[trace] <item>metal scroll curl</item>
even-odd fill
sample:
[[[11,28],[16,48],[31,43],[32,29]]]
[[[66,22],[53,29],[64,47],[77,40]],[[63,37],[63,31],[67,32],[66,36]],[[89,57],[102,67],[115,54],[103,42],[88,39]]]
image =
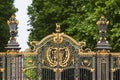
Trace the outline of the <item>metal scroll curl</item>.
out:
[[[46,56],[47,60],[48,61],[50,66],[53,67],[57,66],[57,54],[56,54],[57,52],[57,48],[53,48],[51,47],[49,48],[48,48]]]
[[[59,65],[62,67],[66,67],[68,62],[70,58],[70,54],[69,49],[65,47],[66,48],[60,48],[60,60]]]

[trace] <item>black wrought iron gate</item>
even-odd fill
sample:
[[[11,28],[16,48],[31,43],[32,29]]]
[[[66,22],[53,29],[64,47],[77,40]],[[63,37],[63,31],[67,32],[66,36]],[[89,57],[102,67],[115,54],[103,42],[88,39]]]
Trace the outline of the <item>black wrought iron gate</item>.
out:
[[[83,49],[83,47],[87,44],[84,42],[76,42],[74,39],[63,33],[60,33],[60,27],[58,24],[56,28],[56,33],[49,35],[43,39],[39,42],[33,42],[34,45],[35,43],[35,53],[37,54],[31,57],[25,59],[31,59],[27,61],[31,63],[36,63],[29,69],[32,69],[31,73],[35,72],[36,73],[33,79],[31,80],[120,80],[120,77],[117,75],[120,75],[120,55],[116,53],[109,53],[109,50],[98,50],[98,52],[92,52],[89,48]],[[25,67],[30,67],[28,66],[27,66]],[[27,63],[26,61],[25,63]],[[36,69],[33,69],[34,68]]]
[[[99,21],[97,23],[98,26],[100,31],[100,39],[97,44],[97,48],[96,46],[97,51],[96,52],[92,52],[89,48],[83,49],[83,47],[87,44],[84,42],[77,42],[72,38],[65,34],[60,32],[60,25],[57,24],[56,27],[56,32],[43,38],[40,42],[35,42],[34,40],[31,44],[35,45],[34,46],[34,51],[32,52],[19,52],[18,50],[20,49],[18,43],[15,41],[14,45],[12,42],[14,42],[14,38],[15,37],[11,38],[11,43],[8,43],[8,47],[5,47],[9,50],[6,52],[1,52],[0,55],[0,79],[5,80],[120,80],[120,53],[110,53],[109,49],[110,49],[108,42],[106,40],[105,36],[107,25],[107,19],[106,21],[105,17],[101,17]]]
[[[37,80],[91,80],[93,79],[95,74],[94,67],[95,67],[94,60],[94,53],[90,51],[90,49],[83,50],[82,47],[86,45],[85,44],[84,42],[76,42],[75,40],[68,36],[63,33],[60,33],[59,26],[58,24],[57,26],[56,31],[57,32],[50,35],[49,35],[42,40],[38,43],[36,44],[35,48],[37,55],[37,61],[36,66],[37,72],[36,76]],[[86,54],[88,53],[91,55],[83,55]],[[85,51],[85,53],[84,54],[83,52]],[[80,53],[82,52],[83,53],[83,54]]]

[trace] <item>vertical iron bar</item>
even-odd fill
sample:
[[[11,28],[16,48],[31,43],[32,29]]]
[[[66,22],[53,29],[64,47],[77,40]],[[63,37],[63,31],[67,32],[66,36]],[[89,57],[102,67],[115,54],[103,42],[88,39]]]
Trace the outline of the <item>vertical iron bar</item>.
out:
[[[57,33],[57,69],[56,76],[57,78],[55,79],[60,80],[61,78],[60,79],[60,74],[59,67],[60,69],[59,62],[59,50],[60,44],[59,33]]]
[[[98,63],[97,58],[97,53],[95,56],[95,68],[94,66],[95,70],[95,80],[97,80],[97,74],[98,76],[97,71],[97,64],[98,66],[97,61]]]
[[[40,52],[38,51],[38,55],[37,55],[38,57],[37,57],[37,80],[41,80],[41,79],[44,79],[42,78],[43,77],[41,73],[43,73],[44,72],[44,69],[43,72],[42,72],[42,55],[41,54],[44,54],[41,51],[43,51],[43,50],[40,50]],[[42,49],[42,48],[41,48]]]
[[[64,71],[64,76],[63,80],[65,77],[65,80],[66,80],[66,79],[65,75],[66,77],[66,71]]]
[[[49,79],[51,80],[51,74],[50,76],[51,72],[51,69],[49,69]]]
[[[17,64],[19,63],[18,60],[18,59],[17,55],[14,55],[13,58],[14,59],[13,64],[14,68],[11,68],[15,70],[13,70],[14,74],[12,73],[14,77],[15,80],[19,79],[18,78],[18,71],[19,69]],[[16,59],[17,59],[17,60],[16,61]]]
[[[112,65],[111,60],[111,53],[109,56],[109,61],[108,59],[109,63],[108,62],[109,65],[109,80],[111,80],[111,63]]]
[[[67,80],[69,80],[69,70],[67,70]]]
[[[81,79],[83,79],[83,71],[81,67]]]
[[[119,73],[119,70],[117,70],[117,80],[119,80],[119,75],[120,77]]]

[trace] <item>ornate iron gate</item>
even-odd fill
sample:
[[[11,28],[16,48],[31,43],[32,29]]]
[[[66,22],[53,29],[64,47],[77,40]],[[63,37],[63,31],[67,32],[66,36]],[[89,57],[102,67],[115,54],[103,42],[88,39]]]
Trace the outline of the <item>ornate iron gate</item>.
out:
[[[111,58],[111,62],[112,62],[111,66],[112,70],[111,68],[112,71],[112,75],[111,78],[114,80],[120,80],[120,54],[119,53],[115,54],[117,53],[113,53],[113,56]]]
[[[36,65],[37,71],[37,80],[72,80],[70,79],[75,80],[92,80],[94,77],[95,72],[94,71],[95,64],[94,63],[94,53],[89,50],[90,49],[83,50],[82,47],[86,45],[85,44],[84,42],[76,42],[75,40],[68,36],[63,33],[60,33],[60,27],[58,24],[56,27],[56,33],[49,35],[35,45],[35,49],[37,54],[38,52],[37,59],[37,67]],[[86,55],[88,53],[91,55]],[[85,51],[85,53],[84,54],[83,52]],[[83,54],[80,53],[82,52],[83,53]]]
[[[83,42],[76,42],[74,39],[63,33],[60,33],[60,25],[56,24],[56,33],[47,36],[39,42],[32,41],[34,42],[30,43],[34,45],[34,51],[32,52],[19,52],[20,47],[16,40],[17,31],[13,29],[13,28],[17,26],[18,22],[12,23],[10,20],[9,23],[10,30],[10,36],[11,36],[10,40],[7,45],[9,45],[5,48],[9,51],[5,52],[0,52],[0,80],[10,80],[24,80],[28,79],[33,80],[120,80],[120,53],[110,53],[110,51],[109,51],[111,48],[108,43],[105,36],[106,31],[108,23],[108,22],[105,17],[102,16],[98,22],[97,21],[98,28],[99,26],[100,39],[97,44],[96,48],[97,52],[92,52],[89,48],[83,49],[83,48],[86,44]]]

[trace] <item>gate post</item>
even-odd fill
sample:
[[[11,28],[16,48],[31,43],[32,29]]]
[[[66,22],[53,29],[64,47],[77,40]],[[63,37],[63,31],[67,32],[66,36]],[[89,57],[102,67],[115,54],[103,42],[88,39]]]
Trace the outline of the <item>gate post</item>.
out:
[[[100,38],[98,42],[96,47],[97,53],[97,80],[110,80],[109,76],[110,78],[110,72],[108,71],[112,71],[110,69],[110,64],[109,64],[111,60],[110,59],[110,53],[109,55],[111,47],[110,46],[108,42],[109,41],[107,41],[105,36],[107,31],[106,32],[107,28],[108,23],[109,25],[109,21],[107,21],[107,19],[103,16],[102,15],[99,21],[97,21],[97,23],[99,31]]]
[[[0,53],[0,80],[6,80],[4,79],[5,73],[5,55],[4,54],[6,53]]]
[[[12,15],[10,19],[9,19],[7,23],[8,23],[9,27],[10,36],[10,40],[8,42],[7,47],[5,47],[7,50],[6,55],[5,59],[6,58],[5,60],[6,64],[5,63],[6,68],[5,69],[6,75],[4,76],[6,76],[5,80],[21,80],[21,77],[19,77],[19,74],[22,74],[18,72],[21,71],[19,69],[21,64],[19,64],[19,56],[18,58],[19,54],[19,50],[22,48],[20,48],[18,43],[16,39],[17,33],[18,33],[17,30],[18,21],[16,20],[15,15]]]

